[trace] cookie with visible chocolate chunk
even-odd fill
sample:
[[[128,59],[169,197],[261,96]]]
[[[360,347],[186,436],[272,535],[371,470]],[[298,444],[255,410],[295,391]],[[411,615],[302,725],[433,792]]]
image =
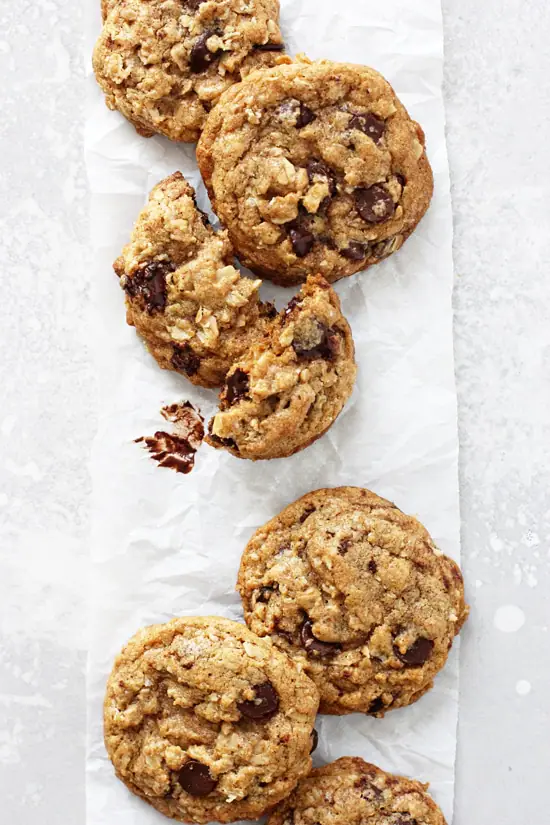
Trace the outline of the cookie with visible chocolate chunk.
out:
[[[207,441],[214,447],[226,449],[235,456],[254,460],[280,458],[292,455],[308,446],[326,432],[337,418],[352,392],[356,375],[353,340],[350,328],[342,314],[338,298],[327,282],[319,276],[310,276],[299,294],[275,320],[268,335],[250,348],[228,373],[221,395],[220,412],[211,419]]]
[[[389,710],[414,703],[433,686],[433,679],[446,662],[453,640],[468,616],[462,576],[458,566],[438,549],[425,528],[414,518],[401,512],[395,505],[362,488],[343,487],[312,492],[292,504],[255,533],[243,553],[237,586],[242,599],[246,624],[260,636],[269,638],[297,662],[316,684],[321,694],[320,712],[331,714],[362,712],[381,717]]]
[[[223,92],[253,69],[270,66],[287,59],[281,56],[283,46],[279,23],[279,0],[187,0],[102,0],[104,25],[93,54],[93,65],[97,80],[105,94],[108,107],[117,110],[127,118],[144,137],[159,133],[176,141],[193,142],[197,140],[206,117]]]
[[[310,770],[313,726],[318,705],[318,693],[312,681],[283,653],[268,640],[258,638],[243,625],[218,617],[186,617],[143,629],[132,638],[117,657],[107,685],[104,707],[105,746],[118,776],[129,789],[165,815],[184,822],[205,823],[215,821],[225,823],[243,819],[256,819],[287,795]]]
[[[315,770],[299,783],[292,795],[277,806],[268,819],[267,825],[342,825],[425,825],[446,825],[443,813],[429,794],[427,785],[405,777],[388,773],[358,757],[344,757]]]
[[[130,242],[113,265],[126,295],[128,323],[134,326],[161,367],[179,372],[195,384],[206,387],[221,386],[229,368],[267,329],[275,312],[272,305],[261,303],[257,294],[261,281],[243,277],[233,265],[233,250],[225,231],[214,232],[206,215],[197,208],[193,189],[179,171],[159,183],[152,191],[147,204],[137,219]]]
[[[398,250],[415,228],[430,204],[434,182],[425,150],[425,138],[421,127],[411,119],[387,81],[377,72],[364,66],[303,59],[265,71],[228,91],[210,115],[197,148],[198,161],[216,213],[227,228],[239,258],[256,273],[284,285],[301,283],[309,273],[318,273],[331,282],[365,269]]]

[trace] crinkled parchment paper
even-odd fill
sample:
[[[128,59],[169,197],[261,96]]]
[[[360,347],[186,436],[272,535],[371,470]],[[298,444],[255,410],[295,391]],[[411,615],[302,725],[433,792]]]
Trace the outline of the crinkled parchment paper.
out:
[[[207,206],[191,146],[175,145],[164,139],[143,139],[117,114],[108,111],[90,73],[86,151],[92,195],[94,260],[93,334],[101,394],[100,428],[93,453],[94,521],[92,553],[88,752],[88,825],[143,825],[165,821],[161,815],[129,794],[115,778],[102,744],[102,703],[105,681],[116,652],[139,627],[184,614],[219,614],[241,619],[240,603],[234,589],[241,551],[254,530],[294,499],[315,488],[342,485],[365,485],[421,518],[445,553],[459,559],[459,522],[457,468],[457,428],[452,339],[452,221],[441,87],[443,42],[440,0],[384,0],[383,4],[354,0],[282,0],[282,25],[289,52],[369,64],[383,72],[424,130],[436,180],[434,204],[418,230],[397,255],[361,276],[352,277],[336,285],[356,340],[359,375],[354,396],[330,432],[307,450],[289,459],[251,464],[204,445],[197,454],[195,469],[187,477],[158,467],[133,440],[162,428],[161,406],[189,398],[207,418],[214,408],[216,394],[191,387],[182,376],[161,371],[124,319],[124,297],[110,266],[124,244],[150,188],[164,176],[179,169],[198,187],[200,205]],[[452,816],[457,713],[457,646],[444,672],[437,678],[434,690],[414,706],[389,713],[384,720],[355,716],[319,719],[320,745],[315,757],[317,765],[343,755],[359,755],[387,769],[430,782],[433,795],[451,821]],[[88,55],[99,30],[99,0],[89,0]],[[266,286],[264,294],[282,306],[292,293]]]

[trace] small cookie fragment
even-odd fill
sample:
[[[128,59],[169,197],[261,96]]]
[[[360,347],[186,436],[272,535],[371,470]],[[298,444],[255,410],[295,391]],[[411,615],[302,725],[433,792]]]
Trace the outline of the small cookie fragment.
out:
[[[93,65],[97,80],[105,94],[108,107],[121,113],[134,125],[139,134],[148,137],[158,132],[175,141],[192,142],[197,140],[208,113],[224,91],[254,69],[289,60],[278,52],[284,48],[278,23],[279,0],[177,0],[102,0],[104,25],[93,54]]]
[[[368,67],[324,61],[311,62],[302,57],[289,65],[280,65],[245,80],[225,93],[207,120],[196,155],[215,210],[228,232],[239,259],[254,272],[283,285],[299,284],[314,271],[332,282],[376,264],[400,248],[427,211],[433,192],[433,176],[425,151],[425,136],[420,126],[411,119],[388,82],[379,73]]]
[[[433,686],[433,678],[445,664],[454,638],[467,618],[462,575],[456,563],[440,552],[423,526],[389,502],[362,488],[347,487],[314,491],[293,503],[254,534],[243,554],[238,581],[246,623],[257,635],[269,638],[292,657],[315,682],[321,694],[320,712],[331,714],[361,712],[380,717],[392,709],[412,704]]]
[[[324,279],[318,276],[310,276],[299,294],[279,316],[264,339],[253,346],[230,370],[221,393],[220,412],[211,420],[206,441],[214,447],[226,449],[237,457],[255,460],[287,457],[305,448],[325,433],[339,415],[352,391],[356,375],[353,340],[349,326],[342,314],[337,296]]]
[[[129,789],[165,815],[183,822],[205,823],[215,821],[225,823],[243,819],[255,819],[288,795],[311,767],[310,749],[319,696],[313,682],[267,639],[259,639],[243,625],[218,617],[188,617],[142,629],[132,638],[117,657],[108,682],[104,706],[105,745],[118,777]]]
[[[230,367],[255,341],[260,339],[271,323],[272,307],[261,303],[258,296],[260,281],[243,277],[233,265],[233,251],[225,231],[214,232],[206,215],[197,208],[193,189],[179,172],[161,181],[152,191],[147,204],[138,217],[131,240],[113,266],[126,295],[128,324],[134,326],[161,367],[179,372],[194,384],[205,387],[221,386]]]
[[[308,777],[302,780],[289,798],[280,803],[270,815],[267,825],[288,825],[291,821],[295,825],[384,825],[446,825],[443,813],[427,791],[428,786],[405,777],[388,773],[358,757],[343,757],[327,765],[313,770]]]

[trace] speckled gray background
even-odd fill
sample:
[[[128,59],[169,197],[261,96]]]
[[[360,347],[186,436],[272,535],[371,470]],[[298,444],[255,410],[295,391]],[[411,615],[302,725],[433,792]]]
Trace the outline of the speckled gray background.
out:
[[[550,7],[542,0],[443,0],[446,44],[445,90],[455,222],[457,380],[460,406],[463,562],[473,613],[462,644],[461,700],[455,825],[544,825],[548,820],[546,797],[550,734],[548,695],[550,680],[550,505],[547,494],[550,468],[550,288],[546,251],[550,237]],[[87,461],[95,425],[96,395],[87,339],[89,249],[86,182],[82,154],[84,71],[82,52],[83,9],[73,0],[0,3],[0,259],[2,283],[0,319],[0,820],[11,825],[84,825],[84,773],[86,602],[90,486]]]

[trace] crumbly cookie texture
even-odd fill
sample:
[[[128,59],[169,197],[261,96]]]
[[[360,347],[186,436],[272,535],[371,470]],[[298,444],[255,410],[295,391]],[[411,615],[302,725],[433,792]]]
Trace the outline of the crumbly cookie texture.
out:
[[[452,643],[468,615],[461,572],[455,562],[441,553],[423,526],[416,519],[401,512],[395,505],[362,488],[347,487],[314,491],[294,502],[254,534],[243,554],[238,581],[247,626],[261,637],[269,637],[295,660],[315,682],[321,694],[321,712],[331,714],[362,712],[381,717],[389,710],[413,703],[432,687],[435,674],[444,666]]]
[[[178,371],[195,384],[207,387],[220,386],[232,364],[257,340],[262,337],[276,312],[272,306],[259,302],[258,291],[261,281],[242,277],[233,264],[233,250],[225,231],[214,232],[206,216],[196,207],[194,191],[179,172],[160,182],[152,191],[148,203],[139,216],[129,243],[115,263],[114,268],[126,293],[127,322],[135,327],[162,368]]]
[[[310,276],[300,292],[274,322],[269,335],[253,346],[230,370],[221,393],[220,412],[211,419],[207,441],[214,447],[226,449],[237,457],[255,460],[286,457],[302,450],[325,433],[339,415],[352,391],[356,375],[352,334],[348,324],[341,312],[339,300],[327,282],[319,276]]]
[[[240,259],[255,272],[284,285],[302,282],[309,273],[321,273],[330,283],[374,264],[398,250],[426,212],[433,192],[433,175],[426,156],[424,132],[409,116],[387,81],[371,68],[328,61],[310,62],[304,59],[256,74],[225,94],[207,121],[196,154],[216,212],[227,229]]]
[[[443,814],[427,791],[428,786],[417,781],[389,773],[356,757],[344,757],[320,768],[314,769],[307,778],[303,779],[289,798],[278,805],[269,818],[267,825],[366,825],[446,825]]]
[[[158,132],[176,141],[192,142],[197,140],[206,117],[223,92],[253,69],[272,65],[289,59],[280,54],[283,48],[281,33],[278,24],[279,0],[103,0],[104,27],[94,50],[93,65],[97,80],[105,94],[108,107],[120,111],[146,138]]]
[[[167,816],[186,822],[206,823],[214,820],[224,823],[242,819],[255,819],[286,796],[311,768],[312,729],[318,704],[318,692],[309,678],[268,640],[260,640],[243,625],[217,617],[179,618],[141,630],[128,643],[117,658],[107,686],[104,708],[105,746],[118,776],[129,789]]]

